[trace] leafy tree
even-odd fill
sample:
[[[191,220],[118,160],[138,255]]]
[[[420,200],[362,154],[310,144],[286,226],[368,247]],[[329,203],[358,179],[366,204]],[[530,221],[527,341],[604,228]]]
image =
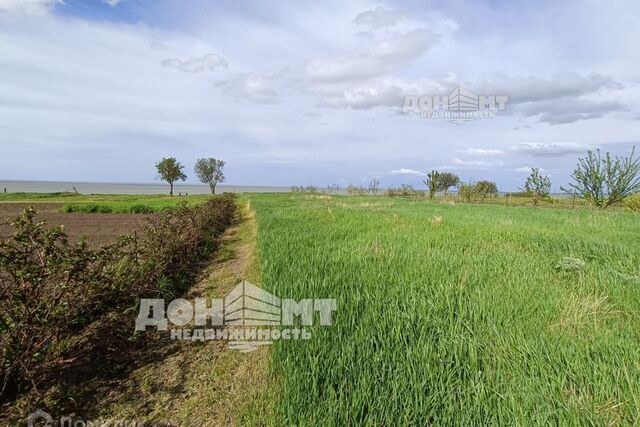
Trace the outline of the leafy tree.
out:
[[[470,182],[468,183],[460,183],[459,186],[459,194],[465,201],[470,202],[474,201],[477,196],[476,191],[476,187],[474,183]]]
[[[475,185],[475,192],[479,197],[484,198],[496,195],[498,192],[497,185],[493,182],[485,180],[480,180]]]
[[[446,199],[448,192],[449,188],[453,187],[457,187],[460,183],[460,178],[456,175],[450,172],[444,172],[440,174],[440,187],[444,192],[444,196]]]
[[[527,179],[525,183],[525,191],[532,194],[534,206],[538,204],[538,199],[541,197],[548,197],[551,187],[551,181],[549,177],[540,173],[540,168],[532,168],[530,176]]]
[[[156,163],[156,168],[160,179],[169,183],[170,187],[170,195],[173,195],[173,186],[175,181],[178,180],[185,181],[187,177],[183,172],[184,168],[175,158],[172,157],[168,158],[164,158],[160,161]]]
[[[194,170],[198,178],[201,182],[209,185],[212,194],[215,194],[217,184],[225,181],[225,177],[222,171],[226,163],[222,160],[218,160],[214,158],[202,158],[197,160],[195,165]]]
[[[579,163],[571,176],[573,180],[568,189],[562,187],[563,191],[580,196],[596,206],[603,209],[623,200],[628,196],[640,190],[640,159],[635,157],[635,146],[628,157],[618,157],[612,158],[608,152],[602,157],[599,148],[596,152],[588,151],[586,158],[579,158]]]
[[[434,198],[436,192],[440,189],[441,185],[440,181],[441,173],[435,170],[433,170],[427,174],[427,179],[422,182],[428,187],[429,193],[429,198],[432,199]]]
[[[368,190],[371,194],[376,195],[377,195],[378,192],[380,187],[380,183],[379,179],[375,178],[371,179],[368,185]]]

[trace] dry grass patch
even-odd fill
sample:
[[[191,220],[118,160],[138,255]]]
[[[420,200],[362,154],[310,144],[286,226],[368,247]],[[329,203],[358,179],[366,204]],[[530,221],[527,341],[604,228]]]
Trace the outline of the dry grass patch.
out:
[[[431,223],[435,225],[440,224],[444,222],[444,220],[442,216],[433,216],[430,220]]]
[[[329,195],[325,195],[319,194],[321,195],[304,195],[302,198],[305,200],[331,200],[332,198],[333,197]]]
[[[597,334],[602,328],[605,323],[616,316],[620,313],[609,303],[607,295],[590,295],[582,296],[574,294],[567,298],[559,320],[551,326],[553,328],[568,332],[574,335],[587,332],[593,333]]]

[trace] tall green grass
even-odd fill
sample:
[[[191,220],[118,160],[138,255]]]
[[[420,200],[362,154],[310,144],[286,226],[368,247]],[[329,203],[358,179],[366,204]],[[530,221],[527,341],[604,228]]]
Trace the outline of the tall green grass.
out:
[[[76,193],[66,192],[40,193],[20,192],[16,192],[14,193],[0,193],[0,201],[27,201],[32,200],[45,201],[49,201],[52,199],[56,199],[58,200],[63,199],[67,200],[69,198],[76,197],[80,197]]]
[[[190,206],[198,205],[210,199],[209,195],[174,196],[162,195],[80,195],[72,193],[0,193],[0,202],[17,202],[24,203],[28,202],[41,203],[63,203],[62,212],[107,213],[148,213],[161,211],[178,207],[182,202]]]
[[[333,327],[314,327],[312,341],[281,341],[273,347],[272,364],[278,399],[275,403],[278,423],[301,425],[504,425],[599,425],[639,423],[640,404],[640,268],[640,218],[633,214],[436,203],[360,197],[305,198],[288,195],[246,195],[257,214],[262,274],[265,289],[283,298],[337,298],[338,309]],[[567,256],[585,261],[585,268],[566,271],[559,267]]]

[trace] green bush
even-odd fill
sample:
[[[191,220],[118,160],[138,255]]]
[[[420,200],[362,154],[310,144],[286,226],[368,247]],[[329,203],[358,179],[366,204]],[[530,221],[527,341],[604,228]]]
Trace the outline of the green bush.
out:
[[[627,198],[626,203],[627,208],[628,208],[632,211],[636,212],[640,212],[640,193],[637,193]]]
[[[68,361],[88,361],[101,360],[108,367],[110,362],[100,345],[89,345],[77,337],[85,335],[93,342],[113,342],[96,333],[90,326],[96,322],[115,318],[116,326],[95,329],[111,333],[122,329],[122,325],[132,324],[137,301],[146,297],[171,297],[185,291],[193,280],[203,254],[216,246],[218,237],[235,219],[235,203],[233,195],[225,194],[196,207],[183,206],[149,216],[140,240],[130,236],[122,236],[115,242],[94,250],[83,241],[74,245],[70,244],[61,226],[46,227],[44,223],[35,221],[36,210],[29,209],[12,223],[16,230],[13,236],[0,244],[0,383],[0,402],[15,399],[27,390],[49,385],[54,380],[67,377]],[[91,205],[88,209],[100,211],[100,205]]]
[[[490,181],[483,180],[476,183],[471,182],[467,183],[461,183],[458,188],[459,188],[459,196],[463,199],[468,202],[474,202],[480,199],[484,200],[488,197],[496,196],[498,193],[497,185]]]
[[[67,204],[63,206],[63,212],[68,213],[72,212],[91,213],[113,213],[113,207],[103,204]]]
[[[525,191],[522,191],[518,192],[510,192],[505,194],[505,197],[524,198],[531,198],[533,197],[533,193],[531,192]]]
[[[146,214],[154,212],[153,208],[150,207],[146,205],[134,205],[129,208],[129,212],[132,213],[142,213]]]

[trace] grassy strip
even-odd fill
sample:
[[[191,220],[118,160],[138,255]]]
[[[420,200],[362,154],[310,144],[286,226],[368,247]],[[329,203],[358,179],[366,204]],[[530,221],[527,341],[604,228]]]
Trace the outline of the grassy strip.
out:
[[[82,200],[78,203],[68,203],[63,206],[62,211],[67,212],[98,213],[144,213],[161,212],[170,209],[174,209],[181,205],[190,206],[197,206],[211,199],[211,196],[183,197],[170,197],[162,196],[146,197],[142,196],[130,197],[115,196],[100,198],[93,197]]]
[[[182,202],[186,202],[189,204],[196,204],[201,203],[211,198],[211,195],[202,194],[186,196],[172,196],[160,194],[152,195],[110,194],[94,194],[86,195],[71,193],[0,193],[0,202],[27,202],[31,201],[53,203],[103,204],[152,204],[163,203],[176,205]]]
[[[542,209],[514,209],[502,206],[432,203],[401,199],[375,199],[363,197],[293,197],[289,195],[249,195],[258,217],[258,238],[264,287],[281,298],[337,298],[338,309],[333,327],[313,327],[313,339],[305,342],[278,341],[272,352],[273,377],[279,379],[277,411],[280,425],[589,425],[637,424],[640,411],[640,366],[638,359],[640,288],[640,243],[636,214]]]
[[[16,192],[14,193],[0,193],[0,201],[20,201],[41,200],[48,201],[52,199],[57,200],[72,198],[79,196],[75,193],[65,192],[41,193]]]
[[[226,342],[209,341],[204,343],[175,340],[167,344],[162,360],[142,366],[131,374],[123,386],[111,393],[109,401],[100,404],[99,421],[136,420],[152,425],[166,424],[179,426],[194,425],[265,425],[272,417],[267,396],[271,387],[267,379],[269,368],[269,351],[265,346],[252,353],[242,353],[228,350]],[[220,240],[221,244],[201,278],[184,297],[190,301],[196,298],[223,298],[243,279],[256,284],[261,283],[257,250],[255,217],[246,203],[238,203],[242,221],[226,231]]]
[[[179,206],[180,203],[160,201],[161,202],[147,204],[129,203],[115,202],[117,203],[93,203],[71,204],[65,204],[62,209],[63,212],[68,213],[72,212],[91,213],[147,213],[160,212],[169,209],[173,209]]]
[[[169,209],[173,209],[183,204],[190,206],[197,206],[212,198],[208,195],[177,196],[157,195],[80,195],[73,193],[0,193],[0,202],[10,202],[23,203],[27,202],[42,203],[64,203],[61,211],[66,212],[99,213],[146,213],[161,212]]]

